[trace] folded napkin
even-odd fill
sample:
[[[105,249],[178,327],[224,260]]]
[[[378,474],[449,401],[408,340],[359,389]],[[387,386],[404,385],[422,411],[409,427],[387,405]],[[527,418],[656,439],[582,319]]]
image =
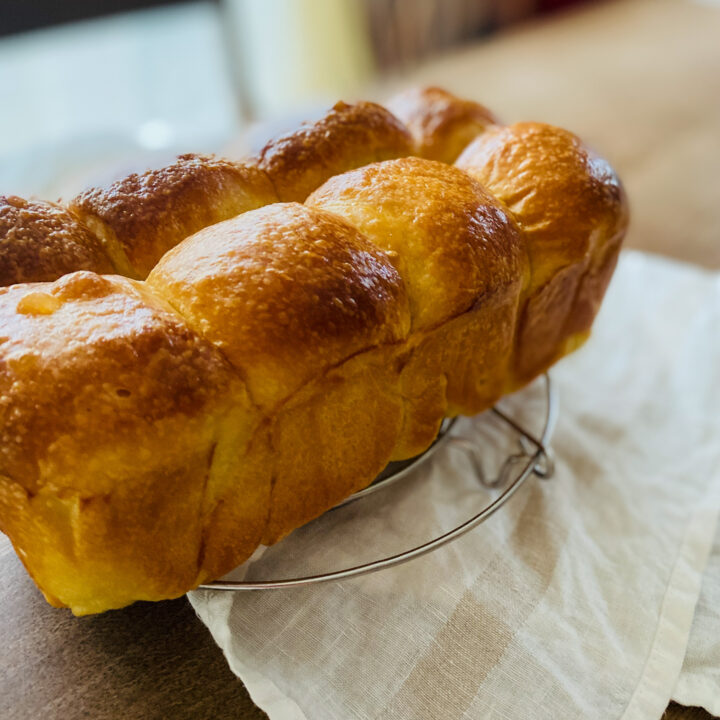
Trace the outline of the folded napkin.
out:
[[[561,398],[560,418],[552,443],[557,455],[555,476],[548,482],[533,478],[498,514],[460,540],[412,563],[357,579],[297,589],[233,593],[198,591],[190,594],[191,601],[254,700],[272,719],[405,718],[452,720],[463,718],[661,718],[680,674],[693,616],[717,523],[720,489],[720,278],[696,269],[636,253],[624,253],[589,344],[552,370]],[[462,445],[450,441],[414,476],[385,491],[346,506],[301,529],[242,570],[251,579],[286,577],[343,567],[397,551],[443,532],[478,510],[489,500]],[[473,442],[489,475],[516,441],[490,414],[459,421],[452,432]],[[507,411],[536,427],[543,410],[537,385],[502,402]],[[708,591],[708,615],[696,629],[703,636],[711,624],[718,638],[717,585]],[[682,677],[691,678],[708,656],[703,648],[689,655]],[[694,703],[689,682],[679,681],[675,697]]]

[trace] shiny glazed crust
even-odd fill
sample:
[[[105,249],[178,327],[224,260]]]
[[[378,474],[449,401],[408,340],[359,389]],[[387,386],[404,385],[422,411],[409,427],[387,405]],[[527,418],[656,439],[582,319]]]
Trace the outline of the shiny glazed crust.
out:
[[[247,211],[276,201],[277,197],[267,176],[252,164],[235,163],[206,156],[187,154],[179,157],[175,163],[162,169],[149,171],[141,175],[134,174],[113,184],[109,188],[89,190],[74,199],[70,207],[102,240],[119,273],[143,279],[166,252],[188,236],[205,227]]]
[[[113,267],[96,236],[67,210],[55,204],[38,201],[28,201],[18,197],[0,197],[0,287],[23,282],[51,281],[69,272],[82,269],[103,273],[113,272]]]
[[[468,144],[479,134],[498,121],[491,111],[477,102],[461,99],[440,88],[435,87],[411,88],[393,98],[388,104],[388,109],[408,127],[414,139],[418,156],[452,164]]]
[[[524,297],[515,362],[516,382],[522,385],[545,370],[556,360],[582,343],[587,335],[615,266],[621,242],[627,228],[628,214],[624,192],[617,176],[608,163],[586,147],[570,132],[543,123],[520,123],[507,127],[491,127],[468,146],[455,164],[477,179],[496,197],[510,209],[523,231],[531,268],[531,280]]]
[[[420,453],[432,441],[444,413],[471,412],[469,408],[485,409],[502,394],[506,368],[512,349],[514,324],[519,294],[527,278],[527,257],[518,228],[504,207],[467,174],[443,163],[415,158],[406,158],[378,163],[332,178],[308,199],[307,204],[329,210],[347,219],[379,247],[386,251],[407,285],[413,336],[401,374],[406,410],[403,430],[393,453],[394,460]]]
[[[267,173],[281,201],[304,201],[310,193],[331,177],[349,170],[378,161],[410,155],[414,152],[413,140],[407,128],[385,108],[374,103],[362,102],[352,105],[339,101],[322,119],[269,142],[260,154],[258,165]]]
[[[144,599],[172,598],[235,567],[261,543],[272,543],[369,483],[389,460],[409,457],[428,446],[445,415],[478,413],[507,392],[523,385],[586,338],[614,267],[627,223],[625,193],[612,169],[568,131],[532,122],[505,127],[486,123],[483,108],[433,88],[400,101],[411,130],[379,105],[336,105],[324,120],[269,144],[259,159],[245,164],[187,155],[172,166],[80,195],[68,211],[43,203],[10,223],[28,242],[3,241],[1,258],[25,258],[7,265],[10,281],[26,280],[35,255],[53,258],[37,270],[60,275],[73,267],[75,247],[95,249],[96,270],[145,277],[146,281],[82,270],[49,282],[16,283],[0,290],[0,525],[49,601],[85,615]],[[467,141],[455,166],[413,153],[454,159]],[[55,229],[44,236],[39,219]]]
[[[255,402],[264,409],[272,409],[316,375],[319,367],[333,367],[349,357],[377,345],[400,342],[407,337],[410,321],[404,284],[387,256],[351,225],[338,216],[294,203],[277,203],[202,230],[166,255],[149,276],[147,283],[183,314],[189,324],[216,345],[241,373]]]
[[[258,420],[243,386],[220,352],[189,329],[164,302],[130,279],[78,271],[53,283],[14,285],[0,293],[0,326],[4,335],[0,381],[0,529],[10,536],[31,574],[53,604],[66,604],[83,613],[106,609],[109,596],[115,606],[164,594],[177,595],[196,582],[204,563],[214,561],[205,546],[204,530],[219,498],[243,476],[238,449],[246,445]],[[241,534],[259,540],[266,496],[258,518],[254,502],[264,489],[252,478]]]

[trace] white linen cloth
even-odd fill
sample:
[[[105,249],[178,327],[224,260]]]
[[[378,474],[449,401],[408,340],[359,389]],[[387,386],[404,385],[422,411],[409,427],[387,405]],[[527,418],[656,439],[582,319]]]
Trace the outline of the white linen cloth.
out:
[[[703,707],[714,716],[720,716],[720,532],[717,532],[711,555],[704,575],[702,589],[696,608],[687,650],[681,673],[673,693],[673,699],[681,704],[699,706]]]
[[[298,589],[234,593],[195,591],[189,598],[255,701],[274,720],[522,718],[657,719],[662,715],[680,674],[695,607],[717,522],[720,493],[720,277],[683,265],[629,251],[623,255],[589,343],[552,370],[562,398],[560,417],[552,444],[557,456],[555,476],[548,482],[533,479],[491,520],[447,547],[405,565],[362,578]],[[299,530],[247,568],[248,578],[277,578],[337,568],[399,550],[451,527],[486,503],[465,452],[449,442],[410,480],[332,513]],[[460,421],[455,432],[476,442],[485,462],[503,454],[505,431],[486,415]],[[709,656],[699,643],[697,656],[690,653],[675,697],[694,704],[690,679],[707,669],[701,661]],[[535,417],[541,412],[535,387],[502,402],[515,415]],[[698,620],[697,633],[718,638],[717,586],[707,589],[708,615]]]

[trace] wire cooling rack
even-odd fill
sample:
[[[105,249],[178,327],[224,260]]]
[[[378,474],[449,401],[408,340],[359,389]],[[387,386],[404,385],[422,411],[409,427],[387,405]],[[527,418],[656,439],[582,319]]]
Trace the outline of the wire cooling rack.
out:
[[[409,460],[391,463],[370,486],[347,498],[332,510],[382,490],[406,477],[421,464],[427,461],[442,444],[449,444],[467,453],[479,483],[489,488],[504,488],[498,496],[472,517],[448,531],[426,542],[399,553],[361,564],[321,574],[262,581],[239,581],[219,580],[203,584],[199,588],[226,591],[269,590],[311,585],[365,575],[404,563],[429,553],[453,541],[483,523],[509,501],[532,475],[546,480],[552,476],[554,469],[553,455],[549,445],[556,423],[559,405],[557,392],[549,376],[544,374],[545,416],[543,431],[538,437],[496,405],[490,410],[519,438],[520,446],[519,452],[509,455],[503,463],[497,476],[488,478],[480,461],[481,449],[467,439],[449,434],[457,419],[445,419],[433,444],[423,453]]]

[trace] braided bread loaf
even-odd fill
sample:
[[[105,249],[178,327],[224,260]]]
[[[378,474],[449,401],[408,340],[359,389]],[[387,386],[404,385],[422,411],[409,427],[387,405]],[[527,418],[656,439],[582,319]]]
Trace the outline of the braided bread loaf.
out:
[[[569,132],[533,122],[501,127],[483,107],[432,88],[404,95],[392,104],[400,119],[374,104],[336,105],[323,120],[270,143],[256,160],[240,163],[183,155],[174,165],[82,194],[65,207],[7,197],[0,205],[0,293],[0,524],[49,602],[85,615],[137,601],[175,597],[243,562],[260,543],[272,543],[369,483],[389,460],[410,457],[429,445],[444,415],[475,414],[534,377],[585,340],[611,275],[628,220],[624,193],[613,170]]]

